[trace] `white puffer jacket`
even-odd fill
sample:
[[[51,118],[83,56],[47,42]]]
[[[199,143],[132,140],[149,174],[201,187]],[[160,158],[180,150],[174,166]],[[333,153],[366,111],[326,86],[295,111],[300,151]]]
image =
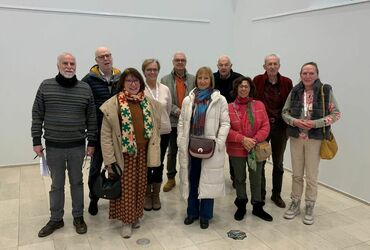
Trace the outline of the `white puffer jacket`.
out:
[[[225,156],[225,142],[229,131],[230,125],[228,109],[228,105],[226,99],[222,96],[218,90],[214,90],[211,96],[211,101],[206,112],[206,116],[204,137],[217,140],[214,154],[211,158],[202,160],[202,164],[199,185],[199,194],[198,198],[214,198],[226,195],[225,194],[224,168]],[[180,189],[182,197],[186,200],[189,195],[189,155],[188,150],[193,103],[195,98],[194,88],[184,100],[183,100],[181,113],[178,124],[178,133],[177,142],[179,155],[180,173]]]

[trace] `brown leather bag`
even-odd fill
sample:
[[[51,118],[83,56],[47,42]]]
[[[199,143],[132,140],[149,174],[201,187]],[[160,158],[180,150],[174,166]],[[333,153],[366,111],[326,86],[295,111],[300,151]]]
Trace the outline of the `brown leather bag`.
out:
[[[189,145],[189,153],[194,157],[203,159],[207,159],[212,157],[214,153],[216,143],[215,140],[211,139],[193,136],[190,136]]]

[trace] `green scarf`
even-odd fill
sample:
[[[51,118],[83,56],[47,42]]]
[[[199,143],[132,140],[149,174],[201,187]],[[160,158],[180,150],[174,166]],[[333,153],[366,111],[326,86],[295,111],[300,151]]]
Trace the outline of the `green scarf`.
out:
[[[247,159],[249,168],[253,170],[254,171],[256,171],[257,166],[256,157],[255,149],[253,147],[248,153],[248,157]],[[247,113],[248,119],[252,127],[254,127],[255,120],[254,117],[252,109],[252,102],[248,102],[247,107]]]
[[[126,91],[118,93],[118,99],[120,107],[120,113],[122,118],[121,122],[122,126],[121,125],[122,141],[122,152],[127,154],[133,155],[137,153],[137,148],[136,141],[132,119],[131,113],[128,104],[127,100],[132,100],[140,103],[140,106],[143,111],[144,129],[144,138],[148,139],[151,138],[153,131],[153,124],[151,114],[151,109],[149,105],[149,101],[145,97],[143,92],[141,92],[136,95],[131,95]]]

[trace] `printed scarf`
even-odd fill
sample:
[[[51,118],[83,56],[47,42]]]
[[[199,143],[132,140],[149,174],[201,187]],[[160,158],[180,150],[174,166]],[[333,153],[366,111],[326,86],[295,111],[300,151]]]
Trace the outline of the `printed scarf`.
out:
[[[192,129],[193,135],[198,136],[200,136],[204,134],[204,130],[206,114],[207,109],[209,105],[209,101],[212,93],[213,93],[213,89],[212,88],[202,89],[196,88],[194,91],[195,96],[194,103],[194,111],[192,119]]]
[[[118,95],[118,100],[120,108],[121,119],[122,147],[122,152],[127,154],[133,155],[137,153],[137,146],[136,141],[132,119],[131,113],[128,104],[128,100],[138,103],[140,103],[140,106],[143,112],[144,128],[144,138],[148,139],[151,138],[153,131],[153,122],[151,116],[151,111],[148,99],[144,95],[144,91],[140,92],[136,95],[132,95],[126,91],[121,91]]]

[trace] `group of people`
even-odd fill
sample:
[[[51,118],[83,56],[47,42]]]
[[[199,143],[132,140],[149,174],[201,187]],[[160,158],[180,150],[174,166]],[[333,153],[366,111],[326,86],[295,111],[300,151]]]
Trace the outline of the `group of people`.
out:
[[[229,56],[220,56],[217,63],[218,71],[214,73],[209,67],[200,67],[194,76],[186,70],[187,57],[183,52],[176,52],[172,58],[173,68],[172,72],[159,80],[160,62],[155,59],[145,59],[142,65],[142,75],[136,68],[127,68],[122,72],[113,66],[112,54],[107,47],[98,47],[95,52],[95,64],[80,82],[76,77],[76,59],[70,52],[59,55],[57,61],[58,75],[42,82],[37,92],[32,111],[32,126],[33,150],[39,156],[43,155],[42,136],[45,140],[46,157],[52,182],[50,193],[50,220],[38,233],[39,238],[47,236],[63,226],[65,173],[67,168],[71,191],[73,223],[78,234],[87,233],[87,226],[83,217],[84,202],[82,167],[85,155],[91,157],[88,183],[90,203],[87,211],[93,216],[98,213],[98,198],[92,188],[104,164],[111,178],[115,174],[112,170],[112,165],[119,166],[122,170],[121,182],[122,196],[109,202],[109,218],[122,221],[121,236],[129,239],[133,229],[140,228],[140,221],[145,211],[161,209],[160,191],[169,192],[176,186],[177,156],[180,164],[180,194],[188,202],[184,225],[190,225],[197,219],[202,229],[208,228],[213,215],[214,199],[225,195],[224,163],[227,151],[232,184],[236,191],[235,204],[237,208],[233,218],[239,221],[245,217],[248,198],[246,190],[247,171],[249,176],[251,194],[252,214],[266,221],[273,221],[272,216],[263,209],[266,198],[265,161],[257,161],[255,149],[257,144],[266,141],[271,144],[273,169],[271,200],[280,208],[287,207],[281,196],[283,177],[283,158],[288,136],[290,139],[293,175],[290,207],[284,212],[284,219],[294,219],[300,212],[300,204],[303,191],[303,177],[306,172],[305,214],[302,222],[309,225],[314,222],[313,211],[317,195],[317,182],[320,157],[319,153],[321,141],[330,129],[330,125],[340,118],[340,113],[330,85],[321,83],[316,62],[310,62],[303,65],[300,74],[301,81],[293,87],[292,80],[279,74],[280,58],[274,54],[266,56],[264,64],[265,73],[257,76],[253,79],[233,71]],[[189,141],[192,136],[211,139],[215,142],[213,156],[206,158],[201,158],[189,154]],[[167,181],[162,189],[164,161],[167,152]]]

